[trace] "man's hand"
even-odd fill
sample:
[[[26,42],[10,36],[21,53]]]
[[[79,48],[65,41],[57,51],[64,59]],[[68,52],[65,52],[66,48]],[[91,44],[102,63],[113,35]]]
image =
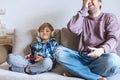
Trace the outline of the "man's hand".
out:
[[[90,0],[83,0],[83,7],[87,7],[88,9],[88,4],[92,1]]]
[[[101,56],[104,52],[104,48],[100,48],[88,47],[89,49],[93,51],[94,52],[89,53],[88,56],[93,57],[95,59]]]

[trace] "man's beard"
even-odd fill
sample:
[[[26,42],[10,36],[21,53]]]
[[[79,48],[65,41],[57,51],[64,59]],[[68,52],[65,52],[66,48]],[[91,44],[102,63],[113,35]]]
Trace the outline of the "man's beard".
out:
[[[89,14],[93,14],[97,12],[97,8],[94,7],[93,9],[89,10],[88,11]]]

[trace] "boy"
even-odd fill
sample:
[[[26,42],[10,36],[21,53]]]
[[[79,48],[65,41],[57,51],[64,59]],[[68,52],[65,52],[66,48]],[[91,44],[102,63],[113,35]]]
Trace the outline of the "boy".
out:
[[[55,38],[52,37],[52,33],[54,30],[51,24],[47,23],[45,23],[41,25],[38,30],[39,34],[40,35],[36,38],[37,40],[38,41],[34,42],[30,45],[31,53],[26,56],[25,57],[25,58],[21,56],[13,54],[9,54],[8,59],[8,63],[12,66],[8,68],[10,69],[8,70],[12,71],[25,73],[33,75],[33,74],[37,74],[49,71],[53,68],[55,61],[54,55],[54,51],[58,45],[58,44]]]

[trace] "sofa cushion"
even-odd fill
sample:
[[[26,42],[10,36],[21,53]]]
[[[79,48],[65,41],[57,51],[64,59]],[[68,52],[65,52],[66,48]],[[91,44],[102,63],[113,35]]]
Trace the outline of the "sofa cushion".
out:
[[[61,33],[60,29],[55,29],[54,33],[53,31],[53,36],[55,37],[59,44],[61,44]]]
[[[30,32],[31,38],[32,39],[31,42],[34,42],[36,39],[37,33],[37,29],[32,29],[28,32]],[[24,51],[24,55],[28,55],[26,54],[30,53],[30,46],[29,48],[30,44],[30,43],[27,45],[26,45],[23,51]]]
[[[61,45],[62,45],[73,50],[78,50],[79,37],[74,34],[71,32],[66,28],[62,28],[61,31]]]

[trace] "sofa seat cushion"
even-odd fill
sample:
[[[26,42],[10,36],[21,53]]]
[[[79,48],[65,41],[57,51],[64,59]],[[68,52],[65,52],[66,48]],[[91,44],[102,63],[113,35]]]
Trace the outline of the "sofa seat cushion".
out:
[[[1,65],[0,66],[0,80],[83,80],[83,79],[75,77],[66,77],[62,75],[61,74],[64,69],[60,68],[60,66],[56,66],[56,68],[51,72],[47,72],[35,75],[30,75],[23,73],[16,72],[10,71],[9,72],[8,68],[10,65],[9,66],[6,62]]]

